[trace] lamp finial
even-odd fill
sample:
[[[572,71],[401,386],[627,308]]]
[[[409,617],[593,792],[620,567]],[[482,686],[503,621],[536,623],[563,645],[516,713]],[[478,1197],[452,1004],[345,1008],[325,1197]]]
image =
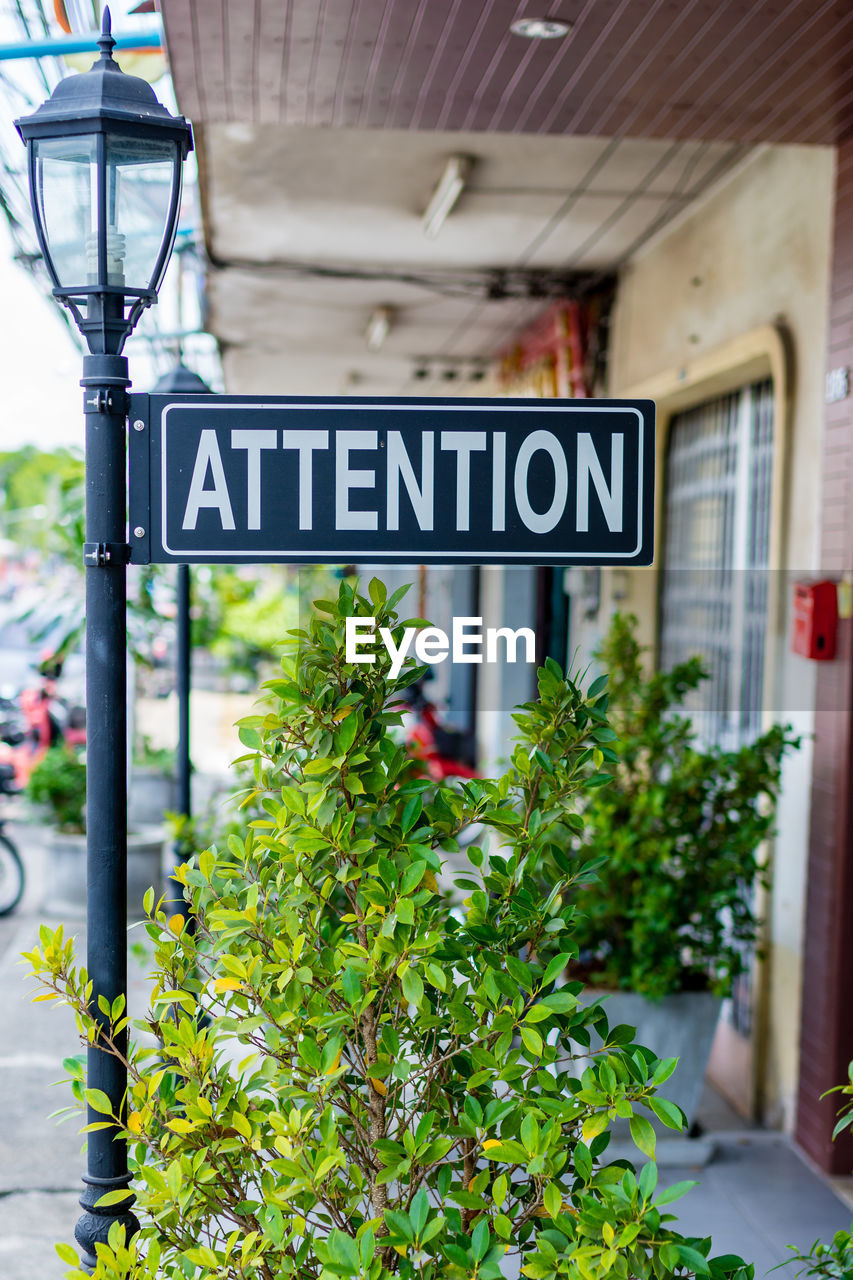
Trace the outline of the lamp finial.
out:
[[[101,34],[98,41],[98,45],[101,52],[102,61],[109,62],[113,61],[112,54],[116,43],[111,33],[111,16],[109,7],[105,5],[103,10]]]

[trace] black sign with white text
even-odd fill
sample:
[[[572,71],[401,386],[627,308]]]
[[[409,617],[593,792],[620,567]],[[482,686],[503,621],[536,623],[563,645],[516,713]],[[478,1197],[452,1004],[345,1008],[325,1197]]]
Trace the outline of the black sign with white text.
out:
[[[130,538],[133,563],[346,562],[649,565],[653,558],[654,404],[650,401],[581,400],[281,398],[174,395],[133,395],[130,414]]]

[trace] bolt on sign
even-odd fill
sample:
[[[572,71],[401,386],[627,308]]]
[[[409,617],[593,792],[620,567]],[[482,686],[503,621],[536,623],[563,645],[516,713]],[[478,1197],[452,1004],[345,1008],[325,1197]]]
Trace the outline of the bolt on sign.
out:
[[[455,399],[280,398],[174,395],[133,395],[130,416],[130,537],[132,563],[348,562],[649,565],[653,555],[654,409],[652,401]]]

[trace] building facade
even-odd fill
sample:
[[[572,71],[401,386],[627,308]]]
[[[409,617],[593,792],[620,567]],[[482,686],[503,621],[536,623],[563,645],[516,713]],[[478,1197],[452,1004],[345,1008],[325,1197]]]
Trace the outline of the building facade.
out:
[[[714,673],[698,722],[715,739],[734,743],[774,718],[792,721],[804,745],[787,763],[766,916],[765,954],[718,1038],[714,1077],[743,1110],[791,1131],[822,1168],[849,1172],[853,1151],[831,1142],[834,1102],[819,1095],[843,1079],[853,1052],[853,936],[846,923],[853,907],[853,816],[849,812],[853,654],[849,616],[841,617],[837,658],[815,663],[790,651],[793,582],[826,577],[840,585],[843,604],[853,572],[853,415],[845,375],[853,360],[853,17],[842,3],[679,3],[629,1],[574,5],[553,40],[518,35],[519,4],[385,0],[199,5],[191,0],[162,0],[165,32],[179,107],[195,122],[208,260],[208,324],[221,343],[227,390],[244,393],[432,396],[442,394],[600,394],[654,397],[658,406],[657,560],[652,570],[555,571],[487,569],[429,572],[419,586],[428,610],[446,615],[464,609],[537,630],[561,659],[590,654],[614,606],[631,609],[659,662],[700,648]],[[505,750],[512,702],[529,695],[529,672],[507,668],[453,673],[443,688],[457,720],[469,718],[485,766]],[[424,236],[424,222],[449,172],[463,180],[436,236]]]

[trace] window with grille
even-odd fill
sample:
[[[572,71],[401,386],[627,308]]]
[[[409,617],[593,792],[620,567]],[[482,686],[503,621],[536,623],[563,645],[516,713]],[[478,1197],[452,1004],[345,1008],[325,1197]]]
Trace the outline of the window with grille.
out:
[[[672,418],[665,462],[664,519],[659,630],[659,663],[663,670],[697,653],[702,656],[710,676],[693,695],[689,709],[702,739],[733,749],[760,734],[767,626],[771,490],[773,458],[773,393],[770,379],[704,403]]]
[[[663,670],[698,653],[711,677],[693,693],[687,706],[700,740],[734,750],[761,733],[767,627],[771,497],[773,462],[773,391],[770,379],[704,403],[672,417],[665,461],[663,555],[659,603],[659,665]],[[751,1031],[753,999],[750,966],[735,984],[726,1017],[742,1036]]]

